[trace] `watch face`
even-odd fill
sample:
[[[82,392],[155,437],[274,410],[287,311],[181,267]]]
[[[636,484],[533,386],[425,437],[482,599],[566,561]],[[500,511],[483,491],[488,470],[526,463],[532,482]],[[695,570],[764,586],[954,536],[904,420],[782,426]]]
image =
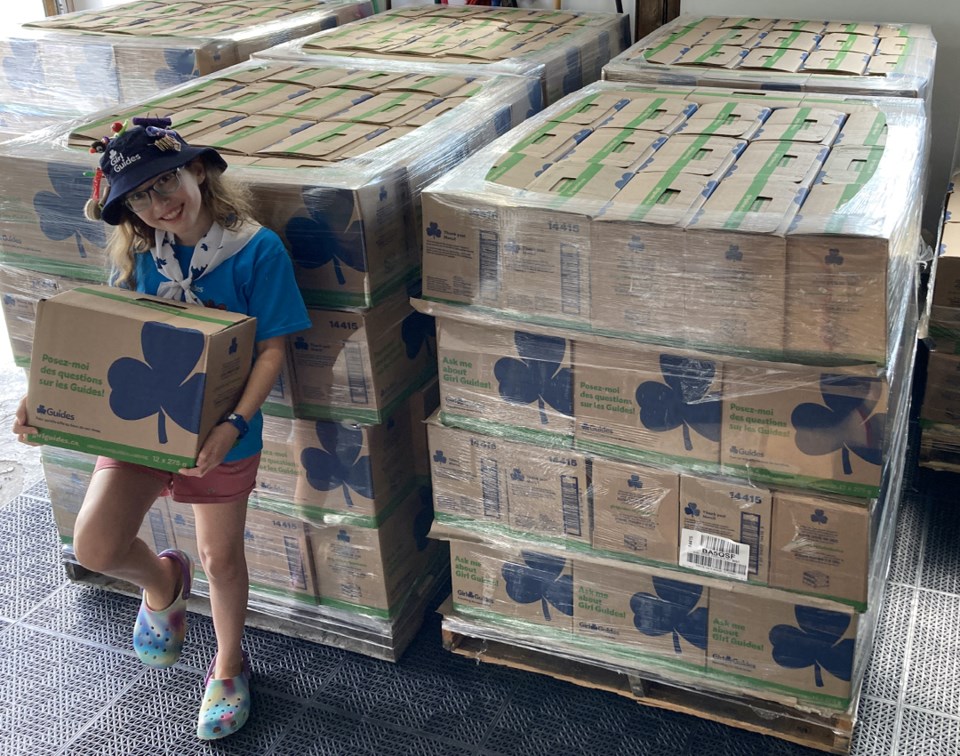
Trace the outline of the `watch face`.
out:
[[[239,433],[239,438],[243,438],[249,430],[249,426],[246,420],[241,415],[234,413],[232,413],[225,419],[236,427]]]

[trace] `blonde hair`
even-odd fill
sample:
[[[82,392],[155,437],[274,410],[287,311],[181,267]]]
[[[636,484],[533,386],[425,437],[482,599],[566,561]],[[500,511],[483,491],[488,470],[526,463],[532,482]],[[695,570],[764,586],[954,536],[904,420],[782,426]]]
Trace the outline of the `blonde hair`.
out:
[[[112,269],[111,281],[112,285],[136,289],[135,266],[136,255],[148,251],[155,243],[155,229],[126,207],[122,206],[122,220],[114,227],[106,247],[106,253]],[[222,171],[205,162],[205,179],[199,186],[202,204],[210,211],[214,221],[229,229],[234,230],[253,217],[252,204],[249,190],[245,185],[224,178]]]

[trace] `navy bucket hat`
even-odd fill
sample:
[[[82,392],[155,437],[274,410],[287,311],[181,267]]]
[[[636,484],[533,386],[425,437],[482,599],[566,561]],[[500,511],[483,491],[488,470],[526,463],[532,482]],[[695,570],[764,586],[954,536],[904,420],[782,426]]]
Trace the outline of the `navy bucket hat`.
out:
[[[214,148],[190,146],[176,131],[170,129],[172,121],[166,118],[133,118],[133,128],[126,129],[114,123],[114,130],[119,132],[115,137],[94,143],[90,151],[103,152],[98,169],[109,182],[108,192],[98,208],[92,208],[88,215],[98,216],[110,225],[118,225],[123,218],[122,201],[127,194],[148,180],[187,164],[198,158],[203,158],[210,167],[226,170],[227,163]],[[94,183],[94,198],[99,197],[99,174]]]

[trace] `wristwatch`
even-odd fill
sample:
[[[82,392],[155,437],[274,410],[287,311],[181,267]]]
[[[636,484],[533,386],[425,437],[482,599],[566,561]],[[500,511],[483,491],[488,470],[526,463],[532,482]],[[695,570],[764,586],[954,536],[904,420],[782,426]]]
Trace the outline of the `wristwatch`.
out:
[[[229,423],[233,425],[238,431],[238,440],[243,439],[249,430],[249,425],[246,419],[242,415],[235,413],[230,413],[223,418],[218,424]]]

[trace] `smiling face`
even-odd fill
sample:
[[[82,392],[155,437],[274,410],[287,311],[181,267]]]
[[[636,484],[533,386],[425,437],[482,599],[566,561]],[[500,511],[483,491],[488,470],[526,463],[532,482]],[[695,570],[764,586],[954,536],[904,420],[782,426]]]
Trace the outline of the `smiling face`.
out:
[[[140,219],[153,228],[173,233],[178,243],[190,246],[196,244],[210,228],[213,220],[212,216],[202,200],[200,186],[206,178],[206,170],[202,160],[196,160],[180,169],[180,187],[170,195],[162,195],[153,190],[149,192],[151,200],[150,206],[136,213]],[[153,177],[130,192],[145,191],[157,181],[157,177]]]

